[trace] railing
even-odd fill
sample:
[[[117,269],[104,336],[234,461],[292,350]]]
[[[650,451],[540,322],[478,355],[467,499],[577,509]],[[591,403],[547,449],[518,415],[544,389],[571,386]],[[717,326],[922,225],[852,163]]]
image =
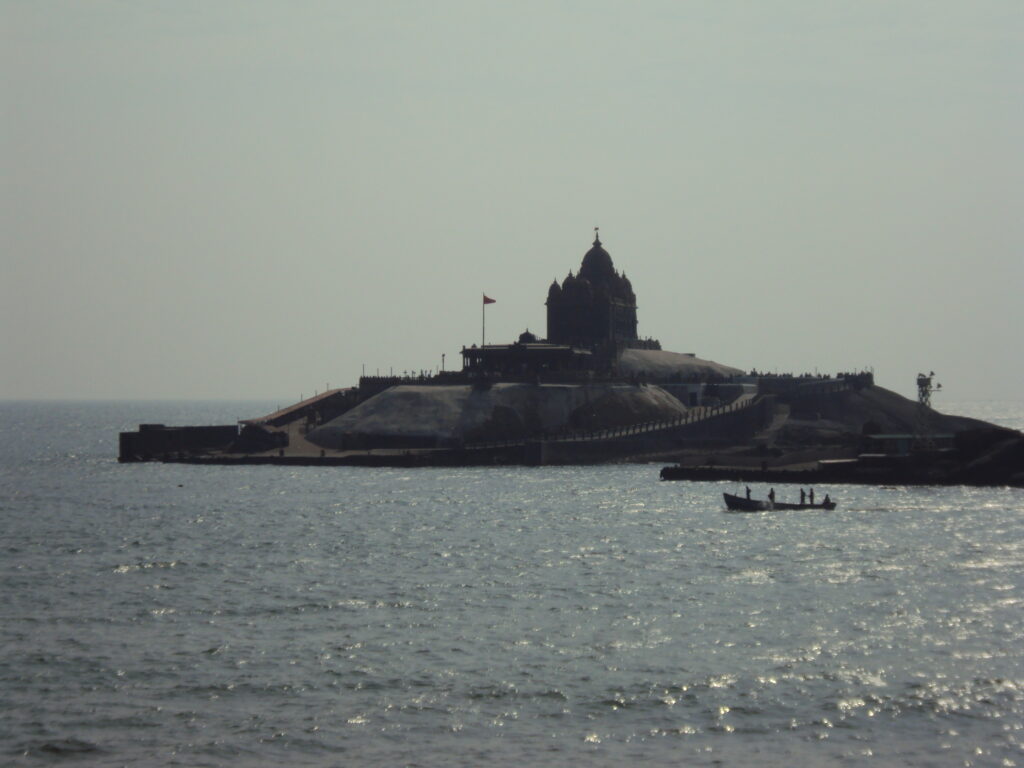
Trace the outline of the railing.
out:
[[[472,450],[515,447],[539,440],[546,442],[571,442],[594,441],[628,437],[676,428],[703,421],[722,415],[747,409],[761,402],[760,397],[744,396],[729,404],[713,407],[706,406],[694,408],[674,419],[642,422],[626,426],[599,430],[577,431],[565,430],[550,434],[543,433],[535,437],[514,439],[467,444],[463,447]]]

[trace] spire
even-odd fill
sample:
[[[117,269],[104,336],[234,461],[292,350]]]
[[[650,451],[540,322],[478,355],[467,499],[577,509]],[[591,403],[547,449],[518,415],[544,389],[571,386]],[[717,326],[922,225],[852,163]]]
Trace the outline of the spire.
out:
[[[604,283],[615,277],[615,273],[611,257],[603,248],[599,236],[599,228],[595,227],[595,238],[592,248],[585,254],[578,274],[580,278],[584,278],[595,284]]]

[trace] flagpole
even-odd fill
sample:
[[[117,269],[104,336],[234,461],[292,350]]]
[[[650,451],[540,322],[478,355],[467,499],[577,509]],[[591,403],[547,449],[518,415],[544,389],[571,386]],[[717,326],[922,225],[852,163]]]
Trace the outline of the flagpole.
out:
[[[486,328],[485,324],[486,312],[486,304],[495,303],[494,299],[489,298],[486,294],[482,294],[482,332],[481,347],[485,346],[486,338]]]

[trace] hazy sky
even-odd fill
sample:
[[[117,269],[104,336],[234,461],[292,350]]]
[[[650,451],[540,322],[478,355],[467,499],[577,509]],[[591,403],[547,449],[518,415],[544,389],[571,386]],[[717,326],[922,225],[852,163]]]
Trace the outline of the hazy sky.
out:
[[[215,2],[19,2],[0,0],[0,259],[0,398],[278,398],[283,404],[326,387],[354,385],[362,372],[460,366],[460,347],[481,341],[481,292],[498,300],[486,310],[488,342],[510,341],[526,328],[544,336],[546,287],[578,267],[599,225],[603,243],[638,294],[640,334],[661,339],[663,347],[747,369],[831,372],[872,367],[880,384],[912,397],[916,372],[935,369],[947,399],[1021,398],[1024,364],[1024,2],[963,0],[812,2],[647,1]]]

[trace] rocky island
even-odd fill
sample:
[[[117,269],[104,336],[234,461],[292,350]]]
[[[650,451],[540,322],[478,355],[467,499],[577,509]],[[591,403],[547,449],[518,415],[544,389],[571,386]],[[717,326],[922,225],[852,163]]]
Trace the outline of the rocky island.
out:
[[[1024,485],[1024,438],[1020,433],[973,419],[940,414],[929,406],[930,376],[920,376],[918,402],[876,386],[872,373],[862,371],[833,375],[767,375],[664,349],[656,339],[638,337],[636,297],[628,277],[617,271],[598,237],[575,273],[551,284],[546,298],[547,336],[541,340],[527,330],[513,343],[462,347],[462,370],[413,377],[363,376],[356,387],[331,390],[276,412],[228,426],[176,427],[150,424],[120,436],[120,460],[242,464],[335,464],[419,466],[673,461],[662,473],[664,479],[763,479],[775,482],[909,482]]]

